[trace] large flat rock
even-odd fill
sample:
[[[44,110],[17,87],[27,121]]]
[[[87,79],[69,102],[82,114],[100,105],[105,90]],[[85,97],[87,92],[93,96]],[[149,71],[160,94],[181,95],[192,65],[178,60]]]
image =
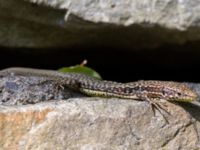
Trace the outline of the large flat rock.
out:
[[[165,149],[174,150],[187,150],[196,148],[197,136],[192,118],[185,109],[175,104],[167,103],[167,109],[171,114],[172,116],[165,114],[169,122],[168,124],[158,112],[154,115],[149,104],[145,102],[115,99],[89,98],[74,98],[67,101],[59,101],[40,103],[34,105],[12,106],[0,106],[0,149],[30,149],[28,150],[38,149],[42,150],[47,149],[86,150],[90,149],[103,150],[126,150],[149,150],[154,149],[161,150]]]
[[[0,0],[0,17],[1,21],[0,28],[0,46],[12,48],[20,47],[31,48],[49,48],[62,47],[69,48],[76,47],[80,48],[97,47],[108,47],[121,49],[126,48],[130,49],[143,48],[154,48],[164,44],[180,44],[192,41],[199,41],[200,37],[199,30],[200,6],[198,1],[193,0],[189,1],[173,0],[156,0],[152,1],[144,0],[131,0],[125,1],[121,0],[117,1],[112,0],[108,1],[96,1],[86,0],[82,1],[68,0],[53,0],[49,1],[45,0],[17,0]]]
[[[115,0],[106,1],[102,0],[98,1],[84,0],[85,1],[71,0],[54,0],[50,1],[42,0],[27,0],[39,4],[49,5],[53,7],[60,8],[64,8],[68,10],[65,16],[65,20],[67,20],[69,15],[72,14],[76,15],[85,20],[98,23],[100,22],[105,23],[128,26],[129,25],[138,24],[142,25],[143,23],[148,25],[152,24],[156,24],[168,28],[183,30],[195,26],[199,26],[200,24],[199,20],[200,16],[200,6],[198,1],[193,0],[189,1],[179,0],[156,0],[152,1],[144,0],[130,0],[126,1],[122,0],[115,1]]]
[[[160,113],[157,109],[154,114],[151,106],[148,102],[144,101],[129,100],[114,98],[103,98],[93,97],[89,98],[66,88],[50,78],[46,77],[16,75],[12,74],[2,75],[0,79],[0,149],[11,150],[9,149],[31,150],[40,149],[38,150],[51,149],[80,150],[144,150],[162,150],[166,149],[173,150],[191,150],[198,149],[197,145],[199,141],[198,137],[200,134],[200,106],[189,103],[172,103],[165,101],[158,102],[167,110]],[[199,84],[188,83],[188,85],[199,94],[200,92]]]

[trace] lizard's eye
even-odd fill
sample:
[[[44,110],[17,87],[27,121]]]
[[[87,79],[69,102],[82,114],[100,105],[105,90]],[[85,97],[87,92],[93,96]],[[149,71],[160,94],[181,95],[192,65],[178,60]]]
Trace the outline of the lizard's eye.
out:
[[[179,96],[181,96],[181,93],[179,92],[176,94]]]
[[[165,91],[162,91],[162,94],[165,95]]]

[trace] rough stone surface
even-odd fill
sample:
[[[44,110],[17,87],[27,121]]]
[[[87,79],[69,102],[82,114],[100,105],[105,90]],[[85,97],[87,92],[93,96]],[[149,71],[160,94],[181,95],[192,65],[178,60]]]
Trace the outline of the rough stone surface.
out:
[[[32,76],[28,77],[20,76],[11,75],[0,78],[0,93],[1,91],[0,98],[0,104],[9,105],[17,105],[32,104],[45,101],[55,99],[53,100],[60,99],[67,99],[73,97],[78,97],[83,96],[81,97],[85,96],[81,94],[60,85],[59,85],[54,81],[40,77]]]
[[[10,150],[11,149],[30,150],[41,149],[39,150],[50,149],[81,150],[144,150],[153,150],[151,149],[162,150],[166,149],[173,150],[191,150],[198,149],[198,135],[200,135],[200,106],[188,103],[177,103],[161,102],[169,114],[163,112],[168,122],[168,124],[159,111],[154,114],[148,102],[127,100],[112,98],[83,98],[79,93],[79,98],[69,98],[73,95],[78,96],[78,92],[73,94],[70,90],[58,86],[55,81],[33,76],[28,77],[11,75],[0,77],[0,149]],[[199,94],[200,92],[199,84],[187,84]]]
[[[65,47],[66,48],[79,47],[83,48],[94,47],[108,47],[121,49],[126,48],[132,49],[141,48],[154,48],[167,43],[179,44],[192,41],[198,41],[200,38],[199,29],[199,14],[200,10],[199,1],[169,0],[156,0],[152,1],[144,0],[131,0],[125,1],[121,0],[117,1],[112,0],[108,1],[103,0],[97,1],[86,0],[82,1],[68,0],[53,0],[49,1],[45,0],[17,0],[0,0],[0,17],[1,21],[0,28],[0,46],[7,47],[45,48]]]
[[[65,17],[67,20],[70,13],[74,14],[86,20],[93,22],[113,23],[119,25],[128,25],[145,23],[150,24],[157,24],[169,28],[176,28],[180,30],[183,30],[193,26],[199,26],[200,22],[199,23],[200,15],[200,10],[199,1],[190,0],[192,1],[184,0],[155,0],[151,1],[145,0],[126,0],[128,1],[120,0],[117,1],[113,0],[106,1],[106,0],[93,1],[89,0],[80,1],[76,0],[54,0],[50,1],[42,0],[28,0],[37,3],[41,3],[55,7],[60,8],[64,8],[68,10],[68,12]]]
[[[42,150],[47,149],[85,150],[126,150],[150,150],[154,149],[161,150],[165,149],[174,150],[193,150],[196,148],[197,136],[192,120],[188,113],[182,108],[174,104],[168,103],[166,104],[169,112],[173,115],[169,116],[166,113],[169,123],[168,125],[158,111],[155,116],[154,116],[150,106],[147,102],[143,102],[115,99],[89,98],[85,98],[77,99],[75,98],[68,101],[60,101],[40,103],[34,105],[12,106],[0,106],[0,149],[18,149],[23,150],[27,149],[32,150],[38,149]]]

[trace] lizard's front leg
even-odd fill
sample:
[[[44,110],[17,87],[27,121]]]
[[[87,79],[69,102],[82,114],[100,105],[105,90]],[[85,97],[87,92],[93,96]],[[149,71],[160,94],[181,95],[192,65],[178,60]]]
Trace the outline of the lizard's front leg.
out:
[[[155,110],[158,110],[159,112],[163,117],[166,122],[169,123],[166,117],[165,118],[165,113],[164,115],[163,111],[169,115],[171,114],[167,111],[165,106],[164,105],[163,103],[162,105],[160,101],[159,103],[159,99],[155,98],[150,98],[146,96],[142,98],[142,100],[147,101],[150,103],[152,111],[153,111],[155,117]]]

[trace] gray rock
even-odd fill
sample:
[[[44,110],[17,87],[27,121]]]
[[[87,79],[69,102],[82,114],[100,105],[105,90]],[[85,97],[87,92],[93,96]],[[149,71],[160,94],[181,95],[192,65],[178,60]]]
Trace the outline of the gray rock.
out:
[[[199,14],[200,10],[199,1],[168,0],[140,1],[142,0],[116,1],[95,1],[87,0],[83,1],[67,0],[53,0],[49,1],[43,0],[31,0],[27,1],[21,0],[0,0],[0,17],[1,21],[0,28],[0,45],[4,47],[15,47],[38,48],[48,48],[63,47],[67,48],[78,47],[82,49],[90,47],[108,47],[121,49],[128,48],[132,50],[136,48],[154,48],[166,43],[180,44],[192,41],[198,41],[200,38],[199,29]]]
[[[60,99],[67,99],[73,97],[80,97],[80,96],[84,97],[85,96],[81,94],[62,86],[57,84],[55,81],[49,80],[50,79],[34,76],[30,76],[26,77],[22,76],[8,75],[9,76],[2,77],[0,81],[0,91],[2,92],[0,95],[0,104],[7,105],[17,105],[32,104],[45,101]]]
[[[159,150],[167,149],[172,150],[192,150],[197,149],[197,136],[191,116],[181,107],[171,103],[166,103],[167,109],[172,115],[165,114],[169,122],[168,125],[159,112],[154,115],[149,104],[145,102],[115,99],[91,98],[74,98],[67,101],[60,101],[40,103],[34,105],[12,106],[0,106],[0,138],[0,149],[19,149],[23,150],[27,149],[31,150],[36,149],[44,150],[45,149],[88,150],[117,150],[115,149],[122,150],[150,150],[154,149]],[[199,126],[199,121],[197,125]]]
[[[56,82],[49,79],[33,76],[23,76],[11,74],[7,76],[3,76],[0,81],[0,149],[17,149],[26,150],[45,149],[86,150],[90,149],[93,150],[125,150],[150,150],[154,149],[159,150],[167,149],[172,150],[191,150],[198,149],[198,145],[200,132],[200,106],[188,103],[170,103],[166,101],[160,102],[165,108],[168,113],[163,110],[162,115],[158,110],[154,114],[149,103],[144,101],[125,100],[114,98],[99,98],[95,97],[89,98],[85,98],[81,95],[59,86]],[[199,93],[199,84],[187,84]],[[71,98],[73,95],[80,98]]]
[[[195,0],[189,1],[179,0],[173,1],[175,0],[155,0],[151,1],[145,0],[130,0],[126,1],[122,0],[115,1],[115,0],[106,1],[102,0],[98,1],[86,0],[82,1],[74,0],[54,0],[50,1],[40,0],[28,0],[35,3],[49,5],[53,7],[60,8],[64,8],[68,10],[65,16],[65,21],[71,13],[78,16],[84,20],[86,20],[97,23],[101,22],[106,23],[112,23],[118,25],[124,25],[126,26],[136,24],[141,24],[145,23],[150,25],[151,24],[156,24],[168,28],[175,28],[179,30],[184,30],[190,27],[195,26],[199,26],[200,22],[199,23],[200,15],[200,8],[199,1],[193,1]]]

